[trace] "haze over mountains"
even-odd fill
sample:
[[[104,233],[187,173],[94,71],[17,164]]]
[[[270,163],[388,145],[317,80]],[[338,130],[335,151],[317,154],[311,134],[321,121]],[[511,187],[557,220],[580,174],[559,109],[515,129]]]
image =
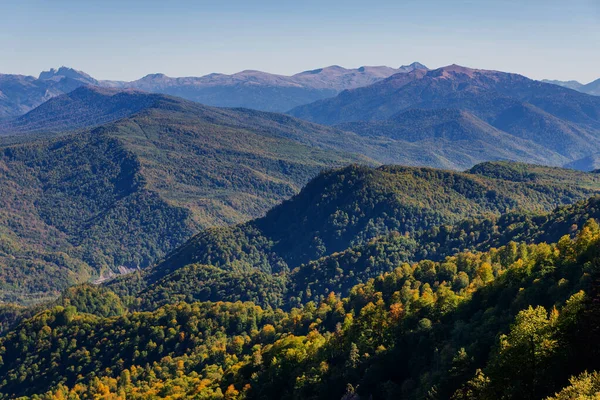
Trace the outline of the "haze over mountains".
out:
[[[477,70],[453,65],[435,70],[416,70],[407,74],[397,74],[369,86],[345,91],[335,97],[298,107],[290,111],[291,115],[318,123],[332,125],[364,135],[378,135],[383,137],[398,138],[420,146],[425,150],[430,147],[428,141],[432,136],[450,142],[467,138],[472,142],[485,144],[496,143],[490,136],[491,131],[504,142],[525,141],[532,149],[541,147],[552,154],[544,162],[550,165],[562,165],[586,158],[596,152],[600,145],[600,97],[587,95],[562,87],[529,79],[519,75],[493,71]],[[424,118],[415,118],[415,125],[410,125],[411,118],[420,113]],[[492,154],[486,154],[483,145],[479,152],[485,157],[492,158]],[[465,148],[451,145],[443,148]],[[472,122],[465,126],[465,120]],[[469,151],[473,156],[477,151]]]
[[[600,96],[600,79],[591,82],[587,84],[583,84],[577,81],[570,81],[548,80],[543,80],[543,82],[549,83],[579,91],[583,93],[589,94],[591,95]]]
[[[15,75],[0,75],[0,119],[22,115],[53,97],[63,93],[67,93],[82,85],[90,85],[113,88],[139,89],[147,92],[169,94],[208,105],[228,107],[244,107],[269,111],[286,111],[296,106],[335,95],[343,90],[367,85],[400,72],[409,72],[415,69],[426,67],[416,62],[397,69],[383,66],[379,67],[366,66],[356,69],[347,69],[337,66],[302,72],[292,76],[285,76],[256,71],[244,71],[230,75],[216,73],[200,77],[171,78],[161,74],[151,74],[133,82],[113,81],[98,81],[84,72],[65,67],[42,72],[37,79],[31,76]]]

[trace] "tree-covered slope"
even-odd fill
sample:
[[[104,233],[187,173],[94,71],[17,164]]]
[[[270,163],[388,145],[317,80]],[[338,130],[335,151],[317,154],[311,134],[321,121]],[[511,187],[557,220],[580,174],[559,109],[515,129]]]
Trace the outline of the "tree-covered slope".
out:
[[[138,111],[117,121],[75,134],[37,138],[0,148],[0,192],[5,205],[0,212],[2,291],[4,299],[21,300],[33,294],[40,296],[54,295],[68,285],[86,280],[101,273],[116,272],[118,267],[135,268],[148,266],[201,229],[211,226],[239,222],[261,215],[272,206],[296,193],[301,186],[323,169],[355,162],[374,163],[365,157],[319,148],[319,142],[340,132],[308,123],[287,124],[266,114],[257,115],[245,110],[221,110],[166,96],[131,93],[120,94],[86,87],[52,101],[88,104],[81,112],[83,123],[95,124],[96,120],[88,118],[113,108],[119,116],[124,105],[127,114]]]
[[[505,213],[512,210],[524,212],[541,212],[554,209],[557,205],[575,202],[597,192],[600,177],[595,174],[510,163],[488,163],[480,166],[467,174],[425,168],[391,167],[372,168],[355,166],[323,173],[309,183],[298,195],[269,211],[265,217],[232,227],[211,228],[202,232],[172,253],[156,266],[142,275],[146,285],[188,264],[204,264],[236,271],[257,269],[269,274],[285,273],[309,261],[365,243],[378,236],[396,233],[415,237],[434,227],[456,223],[468,217]],[[542,177],[539,181],[523,181],[507,175],[506,171],[529,171]],[[114,283],[128,290],[131,277]],[[505,174],[506,180],[494,175]]]
[[[542,399],[559,391],[559,399],[592,393],[597,384],[598,352],[593,344],[598,340],[597,289],[600,231],[597,223],[590,218],[556,243],[524,244],[512,243],[480,253],[462,252],[435,262],[401,263],[397,268],[352,288],[343,299],[332,292],[320,302],[310,302],[286,312],[258,307],[251,303],[206,302],[167,304],[151,312],[122,313],[119,299],[92,301],[96,294],[92,288],[64,294],[61,304],[27,319],[1,339],[0,392],[5,399],[28,395],[32,398],[92,398],[99,395],[116,398],[202,398],[255,399],[270,398],[297,399],[342,398],[357,399],[431,399]],[[564,209],[565,220],[579,219],[572,212]]]
[[[150,95],[146,93],[131,90],[127,91],[86,86],[82,86],[69,93],[54,97],[25,114],[15,119],[7,121],[0,126],[0,134],[8,135],[42,133],[46,134],[62,132],[99,125],[129,116],[143,109],[153,106],[161,97],[157,95]]]
[[[500,215],[488,214],[483,216],[467,218],[456,223],[439,225],[411,235],[404,235],[394,232],[376,237],[368,241],[322,257],[318,257],[286,271],[273,274],[257,268],[247,268],[247,264],[253,260],[265,260],[258,267],[268,264],[268,255],[242,241],[239,248],[224,247],[232,242],[221,243],[207,251],[209,255],[201,261],[221,265],[217,267],[200,264],[190,264],[160,278],[148,271],[136,273],[109,283],[111,289],[123,295],[136,297],[134,309],[150,310],[173,301],[234,301],[238,300],[252,301],[262,306],[274,306],[286,309],[311,301],[322,301],[331,291],[345,296],[354,285],[364,283],[381,274],[390,272],[404,263],[425,260],[439,261],[463,251],[485,251],[507,245],[511,242],[531,243],[556,242],[564,235],[571,235],[583,226],[589,218],[600,219],[600,197],[596,196],[576,204],[559,207],[549,213],[511,212]],[[241,247],[249,252],[243,262],[239,259],[223,263],[217,258],[211,258],[211,251],[229,249],[229,256],[233,258],[242,256]],[[273,253],[273,261],[283,263],[284,257],[277,258]]]
[[[484,161],[509,160],[550,165],[561,165],[570,160],[569,159],[534,142],[518,138],[492,126],[469,112],[456,109],[410,109],[399,113],[386,120],[349,122],[336,125],[339,129],[356,133],[368,140],[387,142],[387,148],[394,153],[389,160],[401,160],[402,165],[428,166],[449,169],[463,170]],[[382,151],[381,157],[390,155]]]

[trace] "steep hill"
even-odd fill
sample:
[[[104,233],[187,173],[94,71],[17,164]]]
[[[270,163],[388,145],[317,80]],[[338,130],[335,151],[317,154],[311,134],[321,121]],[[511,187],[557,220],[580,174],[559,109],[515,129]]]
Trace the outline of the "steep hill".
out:
[[[532,212],[548,211],[560,204],[568,204],[598,192],[600,185],[600,176],[567,170],[508,163],[486,163],[467,173],[460,173],[423,168],[393,167],[368,168],[354,166],[321,174],[307,185],[299,194],[268,212],[266,216],[238,226],[209,229],[199,234],[172,253],[163,261],[142,275],[142,283],[135,275],[111,284],[120,291],[138,290],[189,264],[202,264],[235,271],[261,271],[267,274],[286,273],[301,265],[356,245],[364,244],[379,236],[397,233],[416,237],[433,227],[456,223],[467,217],[504,213],[513,210]],[[403,251],[408,258],[415,253],[416,243],[402,239]]]
[[[417,70],[407,74],[398,74],[369,86],[343,92],[334,98],[320,101],[293,109],[290,114],[310,121],[334,125],[342,123],[362,121],[364,126],[367,122],[388,120],[400,112],[410,109],[445,109],[450,108],[468,112],[495,128],[512,136],[544,148],[571,161],[587,156],[600,145],[600,98],[587,95],[551,84],[531,80],[522,76],[494,71],[477,70],[453,65],[431,71]],[[378,128],[376,123],[370,130],[376,132]],[[488,138],[488,142],[494,142],[494,138]]]
[[[32,141],[0,148],[0,190],[4,204],[0,214],[0,254],[1,292],[4,299],[26,300],[31,294],[41,298],[54,295],[68,284],[88,279],[93,275],[116,272],[118,267],[135,268],[148,266],[201,229],[215,225],[235,223],[259,216],[274,205],[296,193],[306,182],[321,170],[354,162],[374,163],[369,159],[332,150],[325,151],[316,146],[341,132],[300,121],[295,124],[284,123],[293,120],[289,116],[279,122],[276,115],[240,110],[221,110],[166,96],[132,92],[115,94],[111,91],[86,87],[46,104],[51,110],[60,110],[67,116],[79,109],[78,123],[96,123],[99,115],[133,114],[118,121],[75,134]],[[31,121],[47,107],[43,107],[28,116]],[[50,107],[55,102],[73,107]],[[94,98],[92,103],[80,103],[86,98]],[[51,119],[39,118],[40,125]]]
[[[273,274],[257,269],[240,268],[240,263],[226,263],[218,267],[195,263],[187,265],[157,279],[148,271],[118,279],[108,284],[111,289],[123,295],[136,296],[139,300],[138,307],[142,310],[152,310],[160,306],[178,301],[252,301],[262,306],[280,307],[287,309],[304,304],[309,301],[322,301],[331,292],[344,296],[348,295],[353,286],[365,283],[381,274],[389,273],[403,264],[429,260],[440,262],[446,258],[467,251],[480,252],[509,245],[513,242],[532,244],[557,242],[565,235],[572,235],[591,218],[600,219],[600,197],[596,196],[572,205],[562,206],[549,213],[513,212],[498,215],[491,214],[465,219],[453,224],[443,224],[406,237],[395,232],[371,239],[367,242],[306,262],[284,273]],[[251,256],[257,258],[260,252],[256,251]],[[218,258],[202,261],[219,262]]]

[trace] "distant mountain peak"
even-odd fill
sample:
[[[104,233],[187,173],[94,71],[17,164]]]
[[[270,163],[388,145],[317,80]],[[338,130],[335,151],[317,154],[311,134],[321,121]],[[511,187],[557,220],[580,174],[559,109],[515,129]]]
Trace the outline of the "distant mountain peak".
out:
[[[302,75],[314,75],[329,72],[340,72],[349,71],[349,70],[345,68],[338,65],[332,65],[327,67],[319,68],[317,69],[304,71],[297,74],[295,74],[299,76]],[[362,72],[361,69],[364,71],[365,67],[360,67],[362,68],[356,69],[360,72]]]
[[[140,80],[157,80],[170,78],[168,76],[162,73],[151,73],[153,74],[149,74],[141,78]]]
[[[430,76],[444,76],[450,73],[454,73],[463,74],[467,75],[471,77],[477,72],[481,72],[481,70],[474,69],[456,64],[452,64],[447,66],[439,68],[435,70],[431,71]]]
[[[424,65],[418,62],[414,62],[408,65],[403,65],[399,67],[399,70],[402,72],[411,72],[418,69],[428,70],[428,68]]]
[[[82,71],[76,70],[72,68],[61,66],[59,69],[52,68],[48,71],[42,71],[40,74],[38,79],[43,80],[59,80],[65,78],[67,78],[90,83],[97,84],[98,82],[88,74]]]

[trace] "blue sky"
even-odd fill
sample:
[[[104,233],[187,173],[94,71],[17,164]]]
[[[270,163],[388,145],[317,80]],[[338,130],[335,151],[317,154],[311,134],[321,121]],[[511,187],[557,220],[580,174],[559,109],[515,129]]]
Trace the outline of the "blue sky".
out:
[[[36,75],[43,69],[65,65],[85,71],[100,79],[134,80],[150,73],[161,72],[171,76],[198,76],[213,72],[231,73],[246,69],[256,69],[274,73],[289,74],[334,64],[350,67],[365,65],[382,65],[397,66],[418,60],[432,68],[454,63],[473,67],[521,73],[532,78],[575,79],[586,83],[600,77],[600,0],[433,0],[257,1],[77,0],[0,0],[0,73],[20,73]]]

